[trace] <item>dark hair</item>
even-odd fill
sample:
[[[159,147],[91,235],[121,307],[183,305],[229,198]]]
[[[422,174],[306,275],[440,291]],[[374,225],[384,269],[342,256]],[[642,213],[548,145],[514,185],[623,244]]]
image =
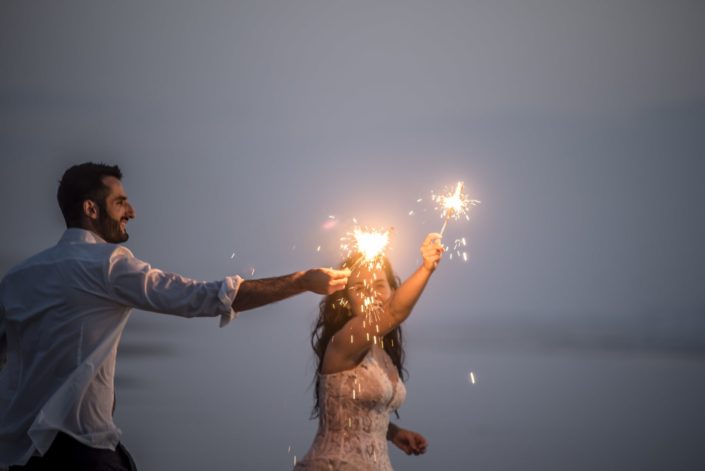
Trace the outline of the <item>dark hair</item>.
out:
[[[57,199],[67,227],[76,227],[80,225],[81,217],[83,210],[82,206],[85,200],[94,200],[99,206],[103,206],[109,188],[103,184],[102,179],[107,176],[112,176],[118,179],[122,179],[122,173],[117,165],[111,166],[99,163],[86,162],[82,164],[71,166],[62,176],[57,193]]]
[[[325,297],[319,304],[319,314],[311,335],[311,344],[316,356],[316,368],[317,374],[314,380],[314,405],[312,413],[312,418],[318,417],[320,409],[320,401],[317,378],[321,371],[324,355],[331,338],[351,319],[352,315],[349,301],[347,297],[347,290],[343,289]],[[382,344],[385,352],[389,355],[398,372],[401,379],[405,380],[406,372],[403,365],[405,355],[403,347],[403,339],[401,326],[398,326],[384,336]],[[388,259],[383,256],[381,265],[391,289],[396,290],[401,283],[400,279],[395,275]],[[341,264],[340,269],[352,268],[363,255],[355,254],[348,258]]]

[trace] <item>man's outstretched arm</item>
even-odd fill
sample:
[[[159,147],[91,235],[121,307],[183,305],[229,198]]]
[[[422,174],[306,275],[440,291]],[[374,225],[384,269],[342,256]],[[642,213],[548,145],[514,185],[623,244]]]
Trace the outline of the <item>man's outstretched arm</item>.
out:
[[[234,310],[238,312],[255,308],[282,300],[307,291],[319,294],[327,295],[342,289],[346,286],[350,271],[321,268],[317,268],[278,277],[253,280],[246,280],[241,283],[232,306]]]

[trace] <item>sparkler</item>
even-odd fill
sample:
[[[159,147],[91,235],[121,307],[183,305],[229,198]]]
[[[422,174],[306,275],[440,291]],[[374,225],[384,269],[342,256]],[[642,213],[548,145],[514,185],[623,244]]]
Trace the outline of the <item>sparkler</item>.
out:
[[[363,329],[368,328],[363,339],[378,345],[381,341],[381,336],[378,340],[379,326],[375,326],[376,332],[372,331],[373,325],[378,322],[382,307],[378,291],[374,287],[374,280],[377,276],[376,271],[382,268],[384,255],[389,246],[391,233],[394,228],[378,229],[358,225],[357,220],[353,219],[355,225],[353,229],[341,238],[341,248],[348,258],[353,260],[352,265],[347,267],[352,271],[361,266],[365,266],[372,275],[372,280],[362,279],[362,287],[356,289],[355,295],[360,297],[362,311],[364,312]],[[353,344],[355,340],[351,334],[350,341]],[[348,306],[347,299],[344,306]]]
[[[359,256],[348,268],[352,271],[361,266],[365,266],[371,272],[382,268],[382,259],[389,245],[392,228],[386,229],[378,229],[357,225],[357,220],[353,219],[355,224],[354,229],[341,238],[341,248],[346,254],[347,258]],[[378,314],[381,304],[377,298],[377,290],[372,290],[373,280],[363,280],[362,308],[368,324],[372,327],[372,322],[378,320]],[[368,332],[366,341],[370,341],[370,333]],[[363,329],[365,326],[363,321]]]
[[[389,244],[390,240],[391,229],[383,230],[357,226],[354,229],[341,239],[341,249],[346,252],[348,257],[356,253],[361,253],[361,258],[351,268],[360,264],[366,263],[370,269],[374,268],[384,254]]]
[[[438,204],[437,209],[441,209],[441,217],[445,219],[439,234],[443,235],[446,228],[448,221],[452,218],[458,221],[462,216],[469,220],[468,210],[470,206],[474,206],[480,204],[479,200],[469,199],[464,192],[464,182],[459,181],[456,186],[453,192],[440,195],[432,195],[432,200]]]

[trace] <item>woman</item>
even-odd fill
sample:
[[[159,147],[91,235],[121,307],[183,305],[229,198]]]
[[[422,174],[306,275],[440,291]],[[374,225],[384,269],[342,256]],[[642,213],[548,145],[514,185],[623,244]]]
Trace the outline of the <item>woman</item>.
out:
[[[312,345],[316,354],[318,379],[315,390],[314,416],[319,416],[319,427],[312,446],[302,461],[295,466],[294,470],[391,470],[386,440],[389,440],[406,453],[418,455],[425,452],[427,443],[423,436],[390,423],[389,414],[400,407],[405,398],[406,392],[403,382],[403,352],[401,324],[407,318],[440,260],[443,251],[438,233],[430,233],[421,246],[422,264],[401,286],[386,258],[371,266],[360,262],[361,255],[350,257],[342,266],[352,270],[346,289],[328,296],[320,303],[320,315],[312,335]]]

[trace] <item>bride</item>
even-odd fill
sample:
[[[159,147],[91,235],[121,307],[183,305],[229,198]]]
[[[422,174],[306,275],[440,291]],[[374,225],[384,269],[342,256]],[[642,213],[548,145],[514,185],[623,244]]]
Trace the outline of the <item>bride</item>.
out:
[[[405,394],[401,324],[409,315],[440,260],[443,252],[439,233],[430,233],[420,248],[424,263],[401,285],[386,257],[372,266],[360,263],[361,254],[354,255],[343,263],[343,267],[353,269],[346,288],[328,296],[320,303],[320,314],[312,335],[312,345],[317,358],[317,378],[313,416],[319,417],[319,426],[311,448],[293,470],[344,470],[348,471],[377,470],[392,471],[386,440],[390,441],[406,453],[417,455],[426,452],[427,440],[418,433],[404,429],[390,422],[389,414],[399,408],[405,399]]]

